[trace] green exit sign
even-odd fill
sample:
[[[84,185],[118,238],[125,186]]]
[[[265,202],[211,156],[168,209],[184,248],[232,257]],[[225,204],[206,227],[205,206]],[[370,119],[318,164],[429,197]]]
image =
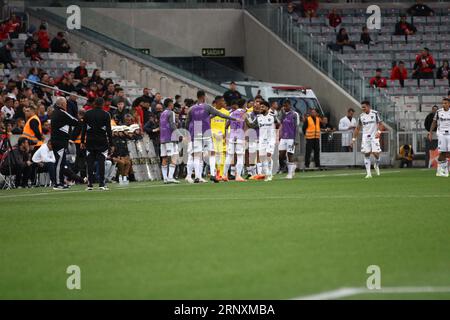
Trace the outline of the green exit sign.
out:
[[[202,51],[202,56],[213,57],[221,57],[225,56],[225,48],[203,48]]]
[[[146,48],[139,48],[141,49],[137,49],[137,50],[146,55],[150,55],[150,49]]]

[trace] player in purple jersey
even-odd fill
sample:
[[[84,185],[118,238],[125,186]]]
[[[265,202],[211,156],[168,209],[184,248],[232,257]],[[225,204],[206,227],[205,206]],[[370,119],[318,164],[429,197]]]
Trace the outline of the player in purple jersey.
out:
[[[178,136],[174,133],[177,129],[175,114],[173,111],[174,105],[173,100],[167,98],[164,102],[165,109],[160,116],[160,147],[161,151],[160,154],[162,158],[161,167],[164,183],[178,183],[180,182],[173,178],[179,153],[178,148]],[[170,165],[168,163],[170,157]]]
[[[228,171],[234,159],[235,153],[237,158],[236,165],[235,181],[241,182],[246,181],[242,176],[242,171],[244,166],[245,144],[245,135],[246,123],[245,123],[247,116],[246,112],[243,108],[245,104],[245,99],[239,99],[232,103],[232,111],[230,115],[233,119],[227,122],[226,128],[230,130],[227,136],[227,154],[225,162],[224,173],[222,179],[224,181],[228,181]]]
[[[216,109],[206,103],[206,95],[204,91],[200,90],[197,94],[197,98],[198,102],[190,108],[187,115],[186,124],[191,137],[191,152],[193,156],[193,160],[195,175],[194,183],[205,182],[207,181],[202,178],[203,162],[203,153],[206,152],[209,159],[210,171],[210,180],[214,182],[219,182],[216,178],[216,169],[215,152],[212,140],[210,122],[211,117],[216,116],[229,120],[235,120],[235,119],[220,112]]]
[[[296,165],[294,158],[295,149],[295,145],[298,144],[298,130],[300,123],[299,114],[291,109],[291,104],[290,100],[285,100],[283,104],[283,111],[280,117],[281,128],[280,132],[279,155],[280,159],[285,159],[287,153],[288,165],[288,175],[285,177],[288,179],[292,179],[295,173]]]

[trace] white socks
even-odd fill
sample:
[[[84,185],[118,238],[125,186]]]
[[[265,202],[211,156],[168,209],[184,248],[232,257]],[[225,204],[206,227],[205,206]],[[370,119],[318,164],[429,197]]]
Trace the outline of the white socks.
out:
[[[195,177],[197,179],[201,179],[202,177],[203,162],[202,159],[198,158],[199,157],[194,157],[194,161]]]
[[[287,167],[288,165],[288,175],[290,176],[294,176],[296,167],[296,163],[294,162],[288,162]]]
[[[162,165],[161,167],[163,179],[164,182],[167,181],[168,177],[168,166],[166,165]]]
[[[268,161],[268,175],[272,176],[273,174],[273,161],[271,157]]]
[[[266,161],[262,162],[261,167],[261,174],[266,175],[268,175],[268,163],[269,162]]]
[[[216,156],[214,155],[215,156],[210,155],[209,158],[210,173],[211,177],[215,177],[216,173]]]
[[[187,173],[187,177],[191,177],[193,170],[194,172],[194,166],[193,157],[194,156],[190,155],[188,157],[187,166],[186,164]]]
[[[370,155],[369,157],[365,157],[364,160],[365,167],[366,169],[367,175],[371,175],[371,162]]]
[[[231,165],[232,160],[233,158],[235,156],[227,153],[226,155],[224,169],[223,176],[228,176],[228,172]]]
[[[251,165],[247,167],[247,172],[252,176],[256,175],[256,167],[255,165]],[[239,176],[241,173],[240,171],[240,173]],[[239,155],[238,156],[239,158]]]
[[[236,172],[235,175],[236,177],[241,176],[243,168],[244,168],[244,157],[243,153],[241,156],[240,154],[238,155],[237,156]]]
[[[173,178],[173,177],[175,170],[176,166],[172,164],[170,164],[169,167],[168,180],[172,180]]]
[[[257,166],[257,174],[265,174],[264,171],[263,166],[264,164],[260,162],[258,162],[256,166]]]

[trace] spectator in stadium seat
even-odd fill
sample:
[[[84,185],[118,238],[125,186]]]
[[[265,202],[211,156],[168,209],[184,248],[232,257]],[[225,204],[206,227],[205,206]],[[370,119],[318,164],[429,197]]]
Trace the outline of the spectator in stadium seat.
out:
[[[39,103],[37,109],[37,114],[41,123],[41,124],[48,120],[49,118],[46,111],[45,105],[43,103]]]
[[[428,138],[425,138],[425,168],[429,168],[429,151],[431,150],[435,150],[437,147],[437,142],[439,142],[435,138],[430,142]],[[432,108],[432,110],[427,116],[424,121],[424,126],[427,132],[429,132],[431,128],[432,123],[436,113],[439,108],[436,104]],[[435,127],[435,131],[436,133],[436,129]]]
[[[354,129],[356,128],[357,124],[356,118],[354,118],[354,114],[355,110],[353,108],[349,108],[347,111],[347,115],[344,117],[340,119],[338,129],[339,131],[343,131],[341,140],[342,152],[351,152],[353,149],[352,137]]]
[[[413,16],[433,16],[435,11],[428,6],[424,4],[423,5],[423,1],[417,1],[417,3],[412,6],[407,10],[408,14],[412,15]]]
[[[354,49],[356,49],[356,47],[354,43],[350,41],[348,34],[345,28],[341,28],[338,33],[336,39],[336,43],[338,47],[341,51],[342,53],[344,45],[345,46],[348,46]]]
[[[395,28],[395,35],[412,35],[416,33],[417,31],[416,27],[406,21],[406,15],[401,15],[400,17],[400,21],[396,23]]]
[[[13,13],[10,18],[6,21],[6,31],[8,32],[9,36],[10,39],[14,39],[17,38],[21,28],[21,24],[20,18],[19,18]]]
[[[127,113],[127,111],[125,108],[125,101],[122,99],[117,102],[117,108],[113,113],[113,118],[116,122],[117,125],[124,125],[124,118]]]
[[[90,88],[89,83],[89,78],[86,74],[86,76],[84,76],[75,88],[77,93],[82,96],[87,97]]]
[[[37,44],[39,50],[39,34],[38,32],[34,32],[33,34],[26,39],[24,46],[24,51],[25,55],[26,53],[31,47],[33,43]]]
[[[178,114],[179,114],[179,113],[181,109],[181,105],[182,97],[179,95],[175,95],[174,108],[174,112]]]
[[[411,168],[412,168],[414,153],[413,149],[411,145],[402,145],[400,148],[398,157],[401,162],[400,164],[400,168],[406,168],[404,167]]]
[[[408,74],[407,70],[403,61],[399,61],[398,66],[397,64],[392,68],[391,73],[390,79],[393,80],[398,80],[402,88],[403,86],[404,88],[404,80],[408,78]]]
[[[342,23],[342,19],[341,17],[335,8],[333,8],[327,17],[330,28],[331,27],[335,29]]]
[[[0,22],[0,41],[1,41],[9,39],[9,35],[6,24],[5,22]]]
[[[295,5],[291,2],[289,2],[287,6],[287,12],[288,16],[292,18],[294,20],[292,21],[297,21],[299,19],[299,15],[298,14],[295,10]]]
[[[382,77],[382,69],[378,68],[377,67],[375,76],[371,78],[369,83],[371,88],[386,88],[387,86],[387,81],[385,77]]]
[[[113,98],[112,103],[113,106],[117,106],[117,103],[119,100],[123,100],[125,104],[126,109],[127,108],[131,106],[131,104],[130,102],[125,95],[125,92],[123,88],[119,87],[118,86],[115,90],[115,94]]]
[[[115,92],[114,83],[111,82],[107,84],[104,91],[104,96],[107,97],[113,98],[115,94]]]
[[[39,82],[40,80],[39,76],[39,72],[38,68],[34,67],[29,70],[29,71],[27,79],[34,82]]]
[[[438,68],[436,78],[439,79],[449,79],[450,77],[450,69],[448,60],[443,60],[443,65]]]
[[[432,79],[434,78],[434,74],[433,69],[435,69],[435,61],[433,57],[430,53],[428,48],[425,47],[420,54],[417,55],[415,61],[414,65],[413,78],[420,79]]]
[[[64,32],[58,32],[56,36],[52,39],[50,46],[51,47],[51,51],[57,53],[68,53],[70,50],[70,46],[66,39],[65,38]]]
[[[41,24],[41,25],[38,32],[39,50],[41,52],[49,52],[50,45],[49,44],[49,36],[46,25],[45,24]]]
[[[15,186],[24,188],[28,186],[28,181],[30,176],[32,163],[30,156],[30,148],[29,144],[28,139],[21,137],[19,139],[16,147],[14,147],[12,151],[8,151],[4,159],[1,164],[0,170],[1,174],[6,175],[10,174],[15,175]]]
[[[88,72],[86,68],[86,62],[85,60],[81,60],[80,63],[80,65],[74,69],[74,71],[75,79],[80,80],[84,79],[83,78],[88,76]],[[89,78],[88,79],[89,81]]]
[[[25,120],[22,118],[17,118],[15,121],[15,122],[11,131],[12,134],[17,135],[21,135],[25,126]]]
[[[91,84],[93,82],[99,84],[101,84],[103,80],[103,78],[101,76],[101,70],[99,69],[95,69],[93,72],[91,77],[90,80]]]
[[[0,48],[0,64],[3,64],[5,69],[12,69],[16,68],[16,63],[14,59],[12,57],[11,52],[14,46],[13,42],[8,42],[7,44]]]
[[[69,73],[66,72],[61,78],[59,82],[57,83],[57,87],[61,90],[68,92],[71,92],[76,91],[76,87],[73,85],[73,81]]]
[[[1,113],[3,114],[5,120],[10,120],[14,119],[15,113],[14,103],[14,99],[10,97],[6,97],[4,100],[4,105],[1,109]]]
[[[317,16],[317,12],[319,5],[319,4],[318,0],[303,0],[302,3],[302,7],[304,16],[309,18],[313,18]]]
[[[31,61],[39,61],[37,62],[44,60],[40,54],[38,49],[38,45],[35,43],[33,43],[29,49],[25,52],[25,56],[30,58]]]
[[[223,96],[228,107],[230,107],[233,100],[234,101],[240,99],[241,99],[241,95],[237,89],[236,84],[233,80],[230,84],[229,89],[223,95]]]
[[[68,97],[67,102],[67,112],[72,116],[75,118],[76,118],[80,115],[78,115],[79,109],[76,94],[76,92],[71,92],[71,95]]]
[[[360,37],[360,43],[367,45],[372,44],[374,43],[370,35],[369,30],[367,27],[368,26],[364,26],[363,25],[362,30]]]

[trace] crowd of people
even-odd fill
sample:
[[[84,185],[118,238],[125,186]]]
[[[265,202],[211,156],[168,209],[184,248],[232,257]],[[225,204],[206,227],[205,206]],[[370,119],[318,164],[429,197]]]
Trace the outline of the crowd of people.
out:
[[[433,56],[430,52],[429,48],[425,47],[416,57],[412,68],[409,73],[404,61],[397,61],[393,62],[390,79],[394,81],[399,81],[400,86],[404,87],[404,80],[409,78],[418,79],[447,79],[450,87],[449,65],[448,60],[442,60],[441,65],[437,66]],[[345,19],[339,13],[337,9],[332,8],[326,17],[328,26],[336,31],[336,41],[327,45],[332,50],[342,52],[344,47],[349,47],[356,49],[357,40],[351,40],[346,28],[341,26]],[[414,16],[430,16],[434,15],[434,11],[428,6],[422,3],[418,2],[406,10],[406,14],[400,14],[399,20],[396,24],[392,34],[408,37],[417,33],[417,29],[412,22],[407,22],[407,14]],[[288,3],[287,8],[287,13],[295,22],[301,17],[317,17],[318,1],[312,1],[316,4],[308,10],[305,9],[309,2],[302,1],[297,5],[292,2]],[[387,78],[381,77],[382,70],[376,70],[377,75],[370,79],[369,83],[371,87],[384,88],[388,86]],[[359,43],[367,45],[374,45],[375,43],[371,36],[368,27],[362,26]]]
[[[127,98],[123,89],[108,79],[102,79],[96,70],[88,76],[84,60],[76,70],[68,72],[60,79],[52,79],[45,71],[34,68],[30,73],[34,78],[32,83],[9,79],[7,83],[2,83],[1,96],[0,128],[2,156],[0,170],[3,176],[15,176],[15,187],[26,187],[39,185],[38,174],[48,172],[52,186],[56,189],[66,189],[73,183],[88,183],[90,189],[95,181],[100,182],[100,188],[106,188],[106,183],[114,181],[126,186],[133,177],[133,164],[127,144],[129,140],[142,139],[144,134],[148,134],[156,152],[155,156],[160,159],[162,175],[165,183],[177,183],[176,178],[185,177],[188,182],[205,182],[204,163],[209,167],[209,176],[214,182],[232,179],[243,182],[246,178],[271,180],[273,163],[272,156],[278,143],[277,133],[280,125],[284,123],[280,132],[280,171],[288,172],[288,177],[292,178],[295,173],[294,151],[298,141],[298,132],[302,127],[306,138],[307,159],[304,164],[309,167],[309,155],[314,151],[316,167],[320,167],[319,152],[319,141],[321,132],[334,132],[334,128],[313,109],[303,116],[291,109],[289,100],[285,101],[281,109],[276,102],[269,104],[259,96],[247,101],[242,99],[233,82],[223,96],[215,97],[212,106],[206,105],[205,94],[200,92],[196,99],[163,98],[161,94],[145,88],[142,95],[132,102]],[[207,124],[200,132],[200,144],[194,139],[198,134],[195,130],[196,117],[200,117],[202,122]],[[250,130],[255,130],[255,136],[265,135],[265,143],[249,140]],[[8,144],[13,136],[19,137],[16,147]],[[77,97],[85,97],[85,103],[79,106]],[[75,91],[66,88],[76,82]],[[187,154],[187,163],[178,160]],[[174,136],[180,130],[180,136]],[[48,85],[43,87],[36,83]],[[185,148],[180,147],[185,142]]]

